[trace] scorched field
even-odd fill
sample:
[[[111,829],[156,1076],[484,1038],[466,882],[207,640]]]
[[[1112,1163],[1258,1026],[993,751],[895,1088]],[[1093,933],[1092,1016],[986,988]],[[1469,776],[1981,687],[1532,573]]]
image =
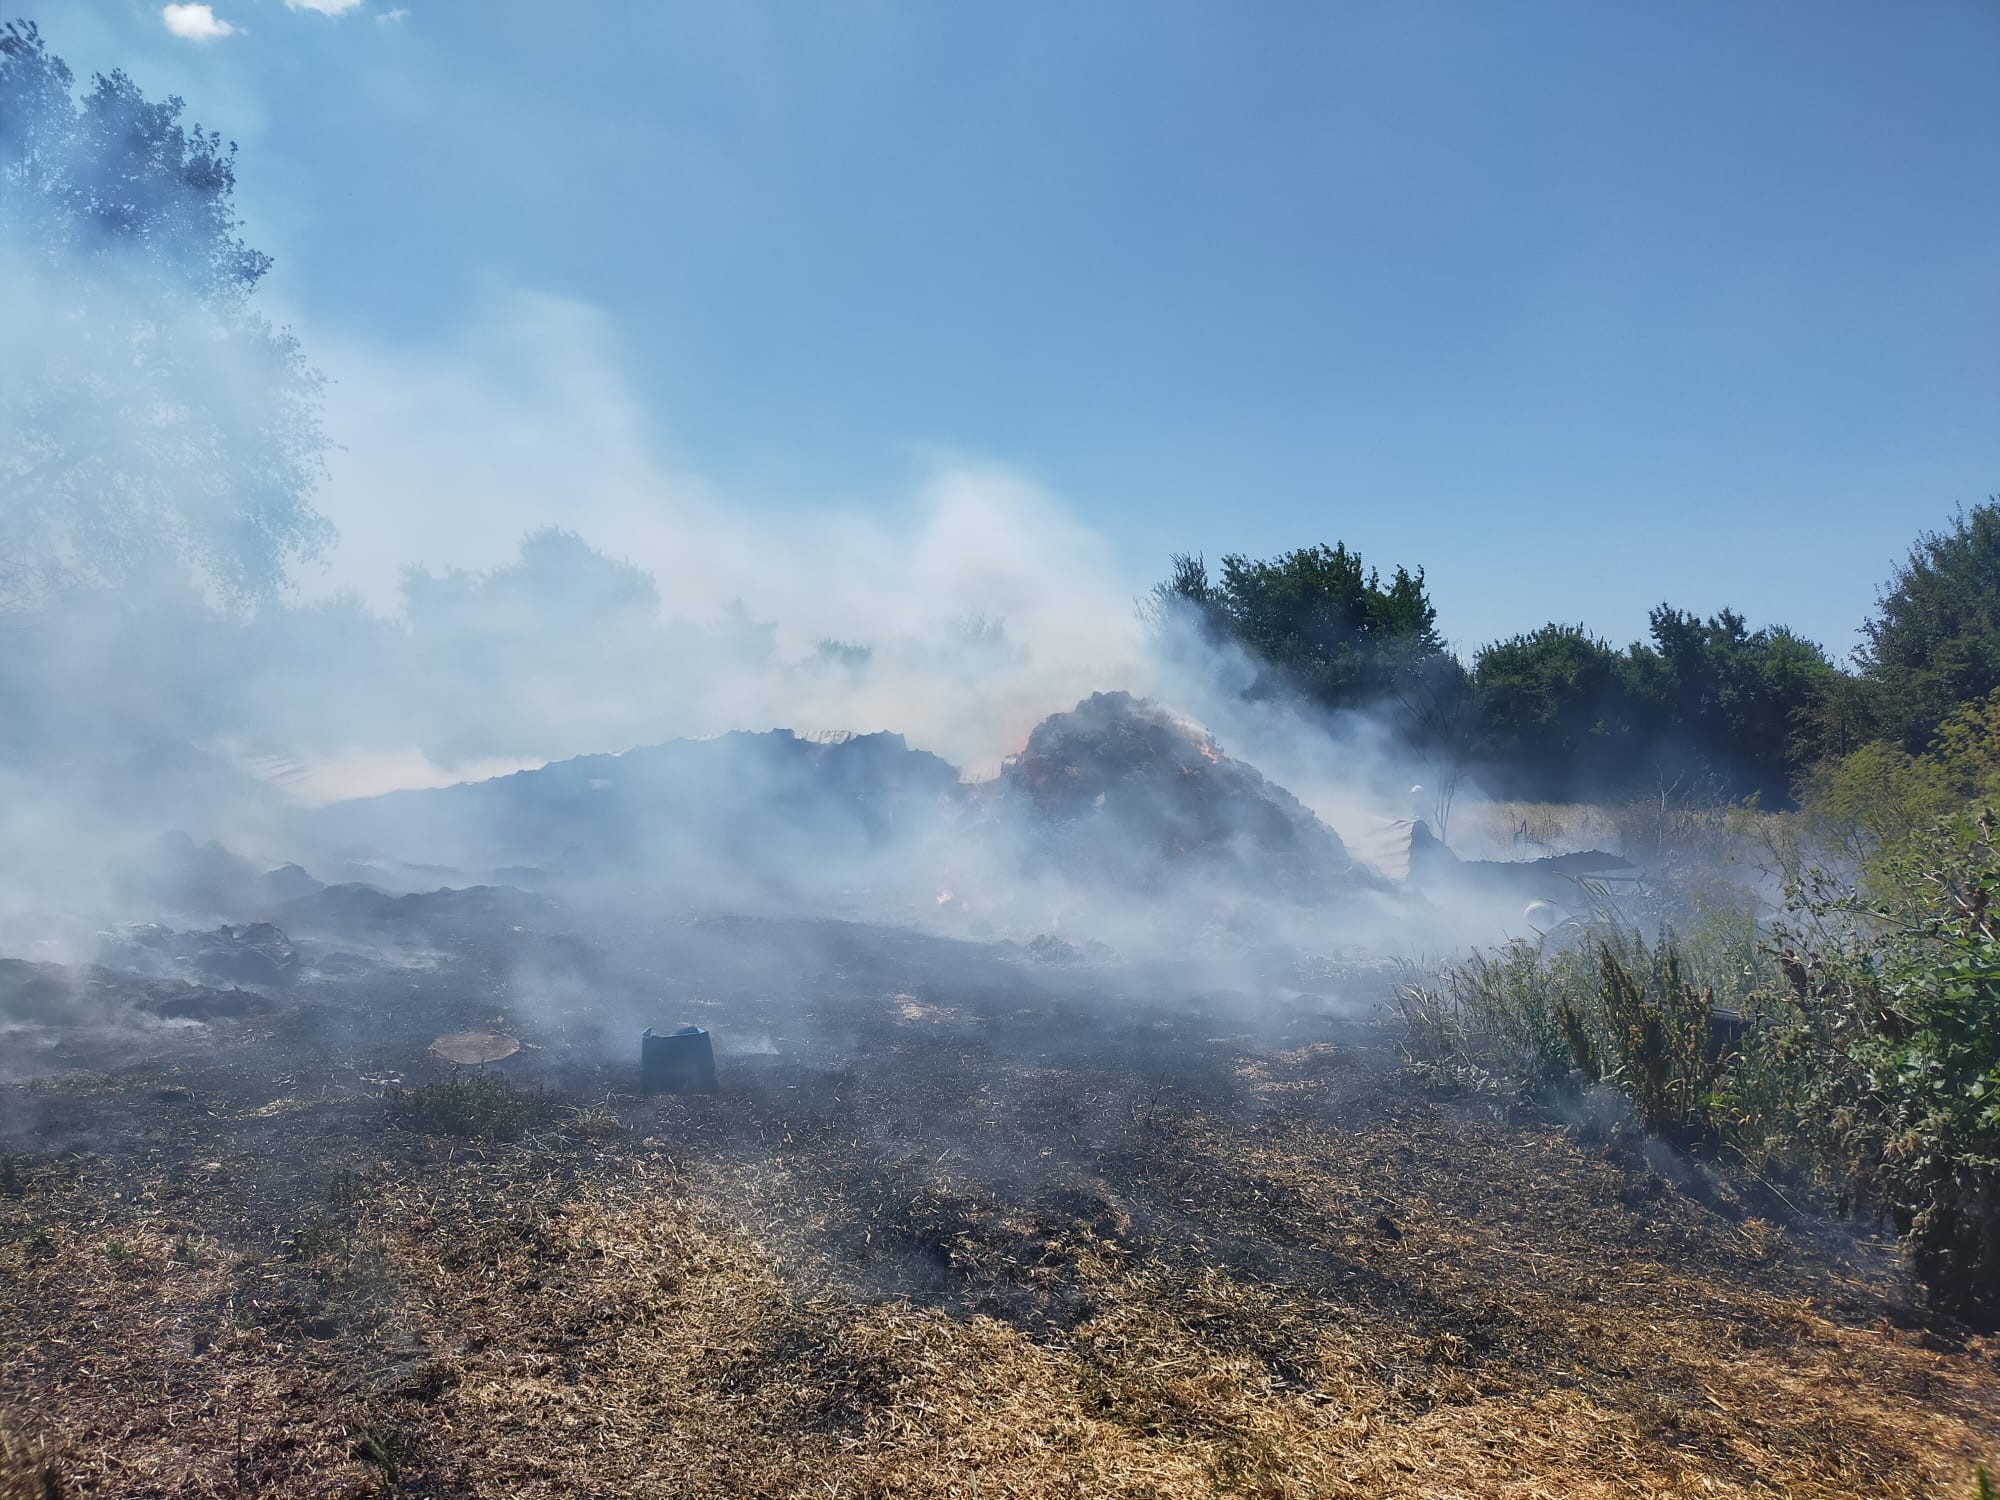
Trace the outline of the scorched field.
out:
[[[301,979],[252,1013],[61,1039],[0,1096],[0,1385],[9,1421],[3,1493],[12,1496],[1970,1495],[1974,1462],[2000,1445],[1996,1345],[1925,1315],[1888,1250],[1737,1180],[1602,1127],[1415,1085],[1370,1006],[1380,971],[1270,962],[1248,990],[1050,945],[972,944],[853,924],[707,918],[610,933],[550,905],[532,922],[464,903],[391,950],[304,944]],[[641,1095],[636,1037],[606,1015],[709,1026],[719,1061],[714,1094]],[[469,1030],[521,1045],[503,1060],[454,1068],[431,1050],[436,1037]]]

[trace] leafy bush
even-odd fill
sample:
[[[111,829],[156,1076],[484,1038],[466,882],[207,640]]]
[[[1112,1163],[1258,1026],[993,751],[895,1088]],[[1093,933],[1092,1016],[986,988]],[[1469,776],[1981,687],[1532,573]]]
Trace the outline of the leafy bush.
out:
[[[1684,938],[1668,931],[1654,941],[1604,915],[1563,943],[1512,943],[1401,987],[1408,1051],[1417,1065],[1462,1079],[1504,1076],[1544,1099],[1608,1082],[1623,1091],[1644,1128],[1679,1140],[1731,1146],[1754,1167],[1821,1186],[1841,1207],[1879,1213],[1906,1236],[1915,1268],[1941,1304],[1981,1316],[2000,1314],[2000,903],[2000,854],[1992,814],[1954,816],[1879,850],[1856,883],[1810,871],[1791,886],[1784,915],[1766,930],[1718,910]]]
[[[1859,1206],[1885,1214],[1908,1239],[1918,1271],[1944,1301],[1971,1310],[2000,1313],[2000,913],[1993,904],[2000,877],[1992,814],[1954,817],[1881,857],[1859,893],[1811,881],[1801,888],[1779,938],[1789,995],[1737,1106],[1743,1124],[1760,1132],[1751,1143],[1768,1157],[1815,1170]]]

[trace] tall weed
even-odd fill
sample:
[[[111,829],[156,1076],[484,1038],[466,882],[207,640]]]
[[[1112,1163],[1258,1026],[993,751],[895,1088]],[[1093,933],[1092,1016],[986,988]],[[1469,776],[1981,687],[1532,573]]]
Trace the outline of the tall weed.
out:
[[[1533,1097],[1554,1098],[1606,1083],[1622,1090],[1644,1128],[1689,1144],[1728,1145],[1759,1170],[1818,1185],[1840,1206],[1879,1213],[1907,1237],[1915,1267],[1941,1303],[1983,1316],[2000,1315],[2000,846],[1991,814],[1950,818],[1879,849],[1858,881],[1809,870],[1792,882],[1780,917],[1762,925],[1744,905],[1696,907],[1689,931],[1652,937],[1608,909],[1542,943],[1518,942],[1409,978],[1399,995],[1410,1062],[1438,1074],[1507,1078]]]

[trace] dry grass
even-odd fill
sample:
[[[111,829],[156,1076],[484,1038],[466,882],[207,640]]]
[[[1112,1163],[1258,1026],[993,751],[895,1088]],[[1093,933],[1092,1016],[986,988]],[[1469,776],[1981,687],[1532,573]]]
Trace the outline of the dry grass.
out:
[[[1622,832],[1616,809],[1601,804],[1466,800],[1453,808],[1453,842],[1468,853],[1499,858],[1536,858],[1550,854],[1588,848],[1611,848],[1614,853]]]
[[[61,1500],[70,1493],[59,1462],[41,1438],[24,1436],[24,1424],[15,1419],[0,1422],[0,1500]]]
[[[518,1141],[441,1135],[395,1123],[361,1067],[314,1082],[282,1059],[219,1063],[192,1088],[161,1088],[159,1074],[80,1075],[15,1093],[17,1117],[90,1120],[93,1146],[28,1158],[0,1207],[0,1407],[17,1415],[1,1488],[49,1462],[78,1496],[292,1496],[1971,1496],[1975,1463],[2000,1449],[2000,1376],[1994,1343],[1911,1313],[1892,1260],[1808,1225],[1778,1227],[1721,1182],[1672,1180],[1549,1123],[1428,1096],[1396,1081],[1370,1037],[1307,1016],[1259,1042],[1207,1013],[1079,1013],[1061,995],[903,983],[839,1007],[857,1042],[840,1066],[738,1059],[718,1097],[645,1102],[571,1084]]]
[[[381,1168],[343,1238],[311,1256],[236,1251],[191,1230],[168,1183],[114,1199],[85,1171],[9,1204],[0,1274],[11,1289],[5,1382],[60,1435],[62,1472],[85,1494],[902,1495],[1924,1495],[1968,1492],[1972,1463],[2000,1438],[1992,1350],[1856,1316],[1838,1279],[1785,1284],[1786,1237],[1755,1218],[1726,1232],[1693,1216],[1642,1225],[1620,1201],[1633,1184],[1558,1133],[1452,1121],[1408,1101],[1385,1118],[1337,1133],[1298,1110],[1250,1131],[1196,1114],[1161,1123],[1161,1171],[1192,1208],[1184,1242],[1152,1244],[1129,1228],[1112,1189],[1063,1224],[987,1196],[944,1169],[921,1186],[961,1211],[945,1252],[974,1281],[1056,1286],[1086,1314],[1062,1327],[873,1291],[826,1244],[841,1203],[822,1193],[817,1162],[699,1163],[666,1144],[689,1107],[669,1103],[654,1135],[571,1158],[559,1142]],[[1314,1058],[1250,1065],[1250,1085],[1269,1104],[1314,1102]],[[21,1233],[23,1212],[52,1232],[38,1247]]]

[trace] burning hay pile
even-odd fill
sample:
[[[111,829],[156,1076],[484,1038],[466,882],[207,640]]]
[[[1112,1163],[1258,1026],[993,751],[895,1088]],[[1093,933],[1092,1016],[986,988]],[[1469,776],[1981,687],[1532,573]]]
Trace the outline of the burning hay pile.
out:
[[[1333,899],[1362,880],[1338,836],[1291,795],[1248,764],[1228,757],[1208,733],[1155,703],[1121,692],[1099,693],[1043,721],[1003,771],[1004,795],[1038,831],[1038,856],[1074,876],[1113,879],[1130,889],[1151,890],[1186,881],[1245,887],[1307,903]]]
[[[434,870],[440,860],[554,893],[581,885],[666,889],[692,899],[876,917],[917,904],[951,905],[963,885],[989,914],[1007,908],[1009,893],[1049,884],[1129,920],[1159,898],[1197,890],[1210,910],[1250,899],[1303,908],[1329,906],[1378,883],[1355,864],[1337,835],[1283,788],[1225,752],[1206,732],[1155,703],[1120,692],[1097,694],[1041,722],[994,782],[967,782],[951,764],[890,734],[803,738],[786,730],[677,742],[573,759],[475,784],[397,793],[321,809],[301,820],[301,838],[329,842],[337,830],[344,856],[362,852],[382,866]],[[281,908],[286,921],[312,932],[338,907],[350,931],[362,916],[382,926],[400,911],[394,897],[350,883],[316,891]]]

